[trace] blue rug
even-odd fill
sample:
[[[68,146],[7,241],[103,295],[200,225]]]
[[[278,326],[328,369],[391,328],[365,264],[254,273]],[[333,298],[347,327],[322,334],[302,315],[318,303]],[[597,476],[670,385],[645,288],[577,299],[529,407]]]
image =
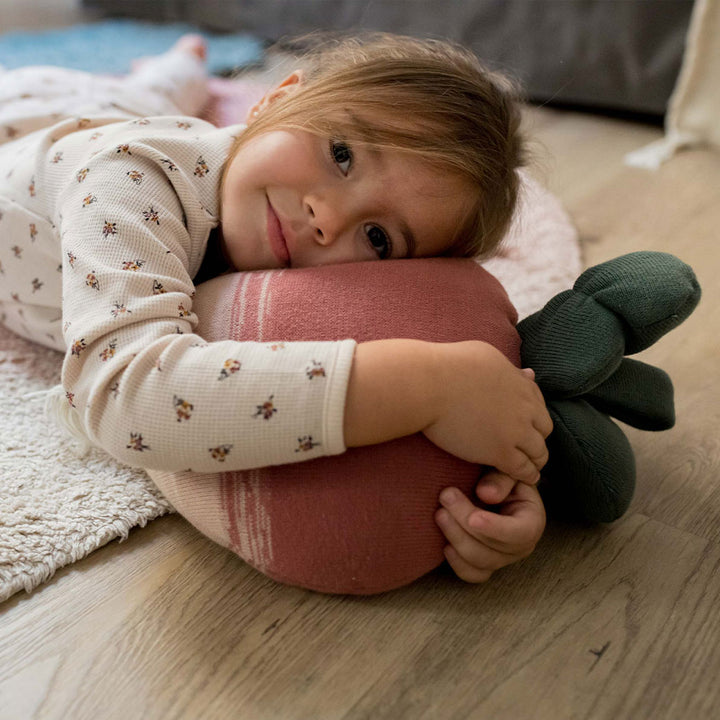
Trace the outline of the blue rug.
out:
[[[212,35],[186,23],[158,24],[118,19],[41,32],[13,32],[0,35],[0,64],[9,69],[29,65],[54,65],[98,73],[121,74],[129,71],[131,61],[137,57],[160,54],[172,46],[181,35],[192,32],[202,34],[208,44],[208,65],[210,73],[219,74],[232,69],[261,62],[263,57],[263,43],[255,37],[247,34]]]

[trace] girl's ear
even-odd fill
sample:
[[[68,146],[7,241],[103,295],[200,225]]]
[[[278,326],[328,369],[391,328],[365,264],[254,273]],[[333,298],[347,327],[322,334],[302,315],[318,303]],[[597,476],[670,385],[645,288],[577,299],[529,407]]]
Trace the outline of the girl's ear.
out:
[[[264,95],[261,100],[252,106],[249,110],[246,119],[247,126],[249,125],[259,116],[261,112],[272,104],[277,100],[289,94],[298,90],[304,82],[304,71],[300,69],[294,71],[287,77],[276,87]]]

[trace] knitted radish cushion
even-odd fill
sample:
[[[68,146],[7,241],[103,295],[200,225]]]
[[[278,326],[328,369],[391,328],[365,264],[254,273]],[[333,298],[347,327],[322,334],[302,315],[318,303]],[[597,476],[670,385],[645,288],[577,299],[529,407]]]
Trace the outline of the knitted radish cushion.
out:
[[[419,434],[378,445],[351,449],[343,454],[281,466],[215,474],[149,472],[153,479],[177,510],[203,533],[234,552],[263,573],[279,581],[324,592],[361,594],[383,592],[409,583],[441,564],[446,541],[434,521],[440,490],[452,484],[472,497],[481,468],[450,456]],[[332,265],[314,268],[238,273],[218,277],[198,287],[194,307],[200,319],[199,334],[209,341],[231,338],[272,343],[296,340],[411,338],[446,342],[474,339],[489,341],[519,365],[519,338],[514,327],[518,316],[500,283],[473,260],[436,258]]]

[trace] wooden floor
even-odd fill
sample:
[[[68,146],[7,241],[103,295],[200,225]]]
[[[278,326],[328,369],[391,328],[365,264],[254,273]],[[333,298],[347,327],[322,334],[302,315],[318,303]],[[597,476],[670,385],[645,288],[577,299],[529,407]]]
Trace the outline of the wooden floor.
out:
[[[622,155],[659,136],[660,129],[544,108],[528,113],[545,182],[562,198],[581,231],[587,265],[636,249],[670,250],[695,267],[704,289],[704,299],[691,319],[643,355],[668,370],[676,384],[678,423],[673,430],[659,434],[629,432],[637,452],[639,488],[628,515],[611,526],[582,528],[551,524],[533,557],[501,572],[484,586],[467,586],[442,570],[405,589],[373,598],[328,597],[272,583],[195,532],[179,516],[166,517],[62,571],[31,596],[18,595],[0,607],[0,718],[11,720],[30,718],[263,719],[425,719],[562,720],[567,719],[700,720],[720,717],[720,321],[720,155],[705,150],[682,153],[656,173],[623,167]]]

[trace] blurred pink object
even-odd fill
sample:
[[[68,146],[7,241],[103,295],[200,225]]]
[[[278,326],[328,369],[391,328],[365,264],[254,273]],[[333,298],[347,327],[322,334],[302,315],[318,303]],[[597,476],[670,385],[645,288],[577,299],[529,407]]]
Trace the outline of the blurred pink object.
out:
[[[220,127],[241,123],[245,123],[248,110],[261,98],[268,88],[267,84],[248,79],[239,78],[235,79],[212,78],[208,81],[211,97],[202,114],[202,118]]]

